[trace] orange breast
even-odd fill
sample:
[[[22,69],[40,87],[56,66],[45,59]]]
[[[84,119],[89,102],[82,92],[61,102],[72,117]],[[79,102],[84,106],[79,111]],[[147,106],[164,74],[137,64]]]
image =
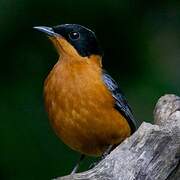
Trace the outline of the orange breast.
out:
[[[101,155],[107,147],[108,145],[120,143],[125,138],[130,135],[130,128],[126,120],[119,112],[114,109],[114,100],[111,94],[102,81],[101,72],[101,68],[93,65],[89,62],[79,62],[73,63],[65,60],[62,60],[57,63],[45,81],[44,94],[46,107],[50,121],[57,135],[62,141],[73,149],[84,154],[93,155]]]

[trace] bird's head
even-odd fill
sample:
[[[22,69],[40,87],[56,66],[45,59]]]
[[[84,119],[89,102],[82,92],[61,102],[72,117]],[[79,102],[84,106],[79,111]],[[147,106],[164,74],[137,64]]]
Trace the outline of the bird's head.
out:
[[[103,53],[98,41],[94,32],[87,28],[83,26],[76,24],[62,24],[64,25],[60,25],[52,27],[39,26],[35,27],[34,28],[38,30],[47,34],[47,35],[51,40],[55,46],[59,54],[69,56],[78,56],[82,58],[89,58],[92,56],[98,56],[101,58]]]

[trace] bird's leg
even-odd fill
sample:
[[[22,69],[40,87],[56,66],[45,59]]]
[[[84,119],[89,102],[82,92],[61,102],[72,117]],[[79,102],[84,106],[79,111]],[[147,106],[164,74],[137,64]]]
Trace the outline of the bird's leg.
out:
[[[95,166],[102,160],[111,152],[114,147],[114,145],[109,145],[107,149],[106,150],[96,162],[92,163],[89,167],[89,169],[93,168]]]
[[[76,173],[78,171],[79,167],[80,164],[85,157],[84,153],[83,155],[82,153],[77,163],[73,169],[71,173],[72,174]]]
[[[104,159],[112,150],[114,147],[114,145],[109,145],[105,152],[104,151],[101,157],[100,156],[100,161]]]

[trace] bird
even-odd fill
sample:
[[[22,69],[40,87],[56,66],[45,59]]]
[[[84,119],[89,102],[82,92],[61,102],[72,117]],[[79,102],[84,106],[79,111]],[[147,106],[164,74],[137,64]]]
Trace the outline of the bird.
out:
[[[136,122],[131,109],[126,99],[117,82],[103,69],[102,62],[104,55],[102,48],[94,32],[88,28],[78,24],[63,24],[51,27],[43,26],[35,26],[34,28],[39,31],[45,33],[54,45],[59,55],[58,60],[46,78],[44,84],[44,97],[45,107],[51,124],[57,136],[68,146],[72,149],[80,153],[81,157],[71,173],[77,172],[81,161],[86,156],[101,156],[110,152],[114,146],[116,146],[136,131],[137,127]]]

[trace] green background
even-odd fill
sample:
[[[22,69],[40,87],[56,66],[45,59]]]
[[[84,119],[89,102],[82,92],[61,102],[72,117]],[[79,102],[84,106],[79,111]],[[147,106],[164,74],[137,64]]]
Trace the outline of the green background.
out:
[[[42,96],[43,82],[45,78],[57,60],[58,56],[50,42],[44,35],[32,29],[33,26],[44,25],[49,26],[66,23],[77,23],[86,26],[95,31],[100,41],[105,52],[105,56],[103,62],[105,68],[120,84],[134,112],[136,118],[142,121],[152,121],[153,117],[153,109],[158,98],[165,93],[173,93],[180,94],[180,1],[176,0],[167,1],[121,0],[93,0],[89,1],[83,0],[53,0],[49,1],[45,0],[0,0],[0,56],[1,68],[0,83],[1,81],[0,92],[1,97],[0,106],[0,179],[7,180],[16,180],[27,179],[25,180],[47,179],[68,174],[71,170],[79,156],[78,153],[74,152],[65,145],[56,137],[49,124],[46,113],[44,109]],[[82,166],[83,170],[88,167],[88,160]]]

